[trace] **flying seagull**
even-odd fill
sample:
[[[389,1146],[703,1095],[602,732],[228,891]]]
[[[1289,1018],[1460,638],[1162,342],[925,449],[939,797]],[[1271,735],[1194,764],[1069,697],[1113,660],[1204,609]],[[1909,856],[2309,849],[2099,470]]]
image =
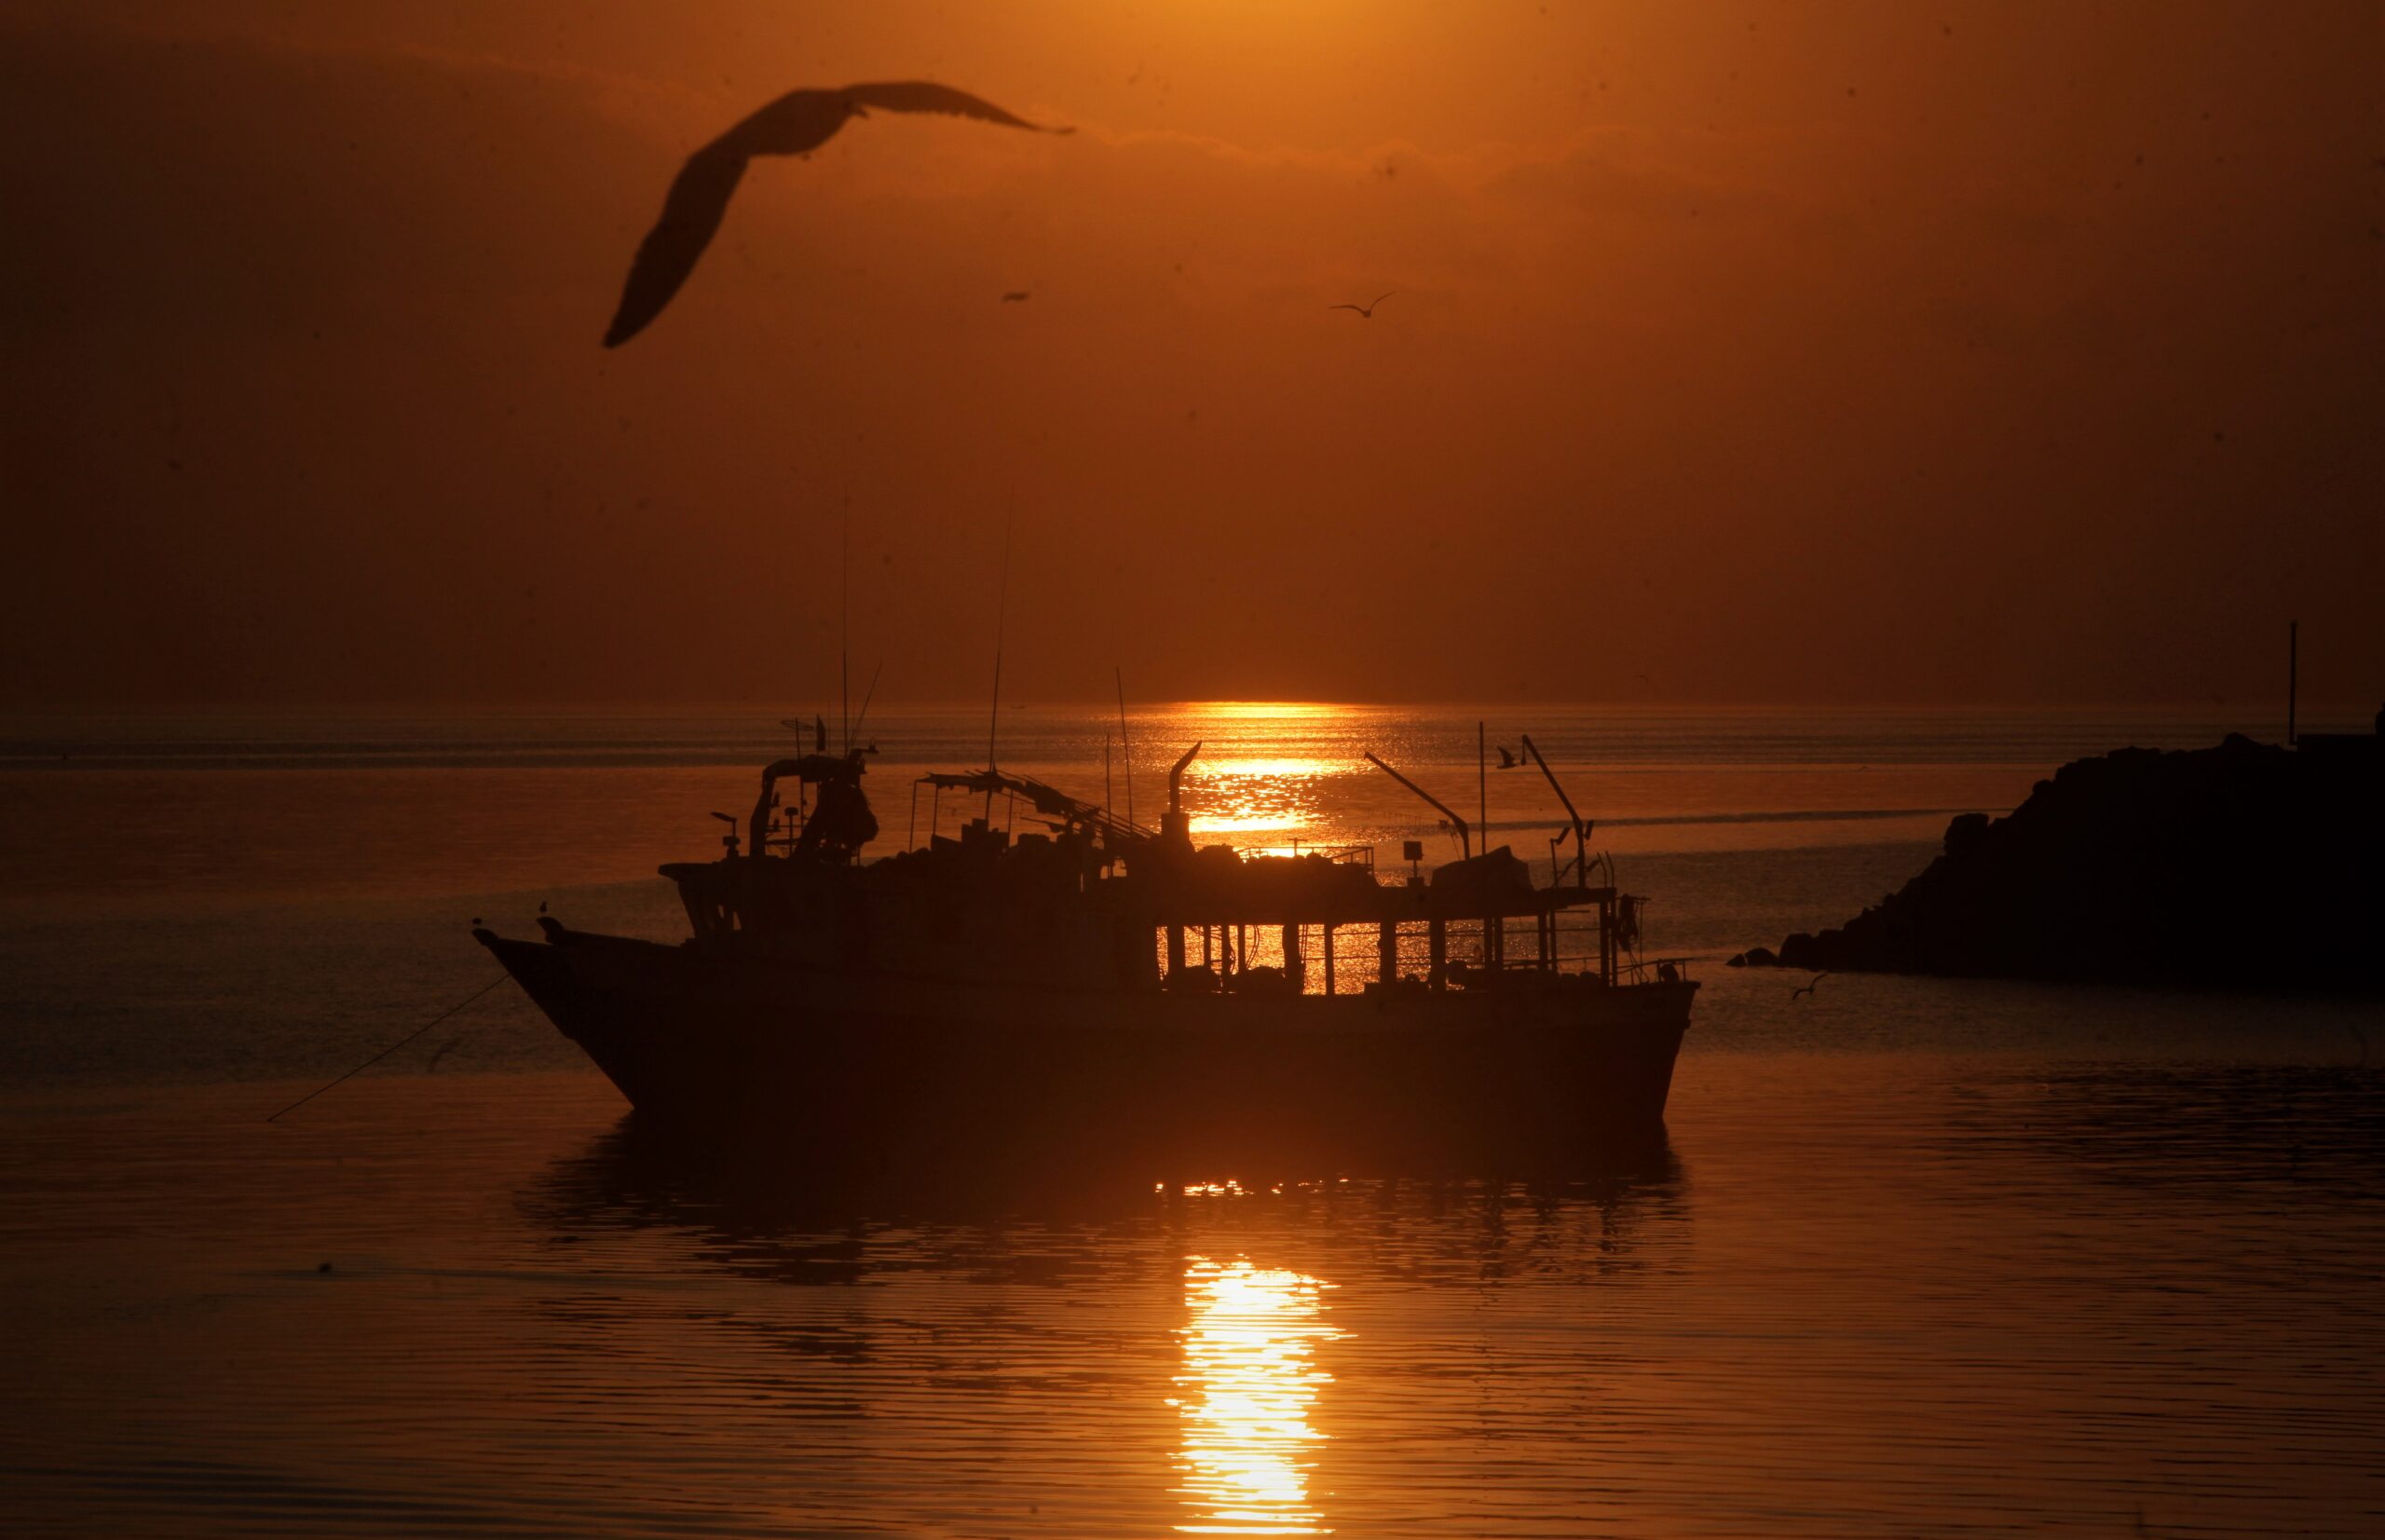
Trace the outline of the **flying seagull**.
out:
[[[1813,978],[1805,986],[1792,989],[1791,997],[1792,1000],[1800,997],[1812,995],[1816,987],[1821,979],[1831,975],[1829,970],[1815,974]]]
[[[1376,307],[1398,291],[1391,291],[1378,296],[1371,302],[1364,307],[1355,304],[1340,304],[1328,307],[1329,310],[1349,310],[1356,312],[1365,320],[1370,320]]]
[[[1001,303],[1007,304],[1027,302],[1031,296],[1030,292],[1017,291],[1003,293],[1001,297]]]
[[[621,302],[603,342],[616,348],[644,330],[675,296],[717,230],[750,158],[764,155],[808,155],[836,134],[849,119],[866,116],[867,109],[968,116],[1034,131],[1070,133],[1028,122],[975,96],[934,82],[911,81],[858,84],[838,89],[800,89],[757,110],[690,157],[670,187],[661,217],[641,243],[624,286]]]

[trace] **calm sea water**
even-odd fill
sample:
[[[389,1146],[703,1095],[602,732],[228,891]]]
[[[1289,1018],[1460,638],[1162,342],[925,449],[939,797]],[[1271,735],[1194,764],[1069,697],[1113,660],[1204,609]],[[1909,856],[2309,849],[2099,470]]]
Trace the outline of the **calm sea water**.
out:
[[[953,1192],[825,1192],[800,1170],[714,1170],[638,1140],[613,1092],[507,988],[278,1124],[264,1115],[395,1040],[489,977],[469,921],[525,931],[540,902],[576,925],[676,934],[675,903],[651,867],[718,849],[711,811],[743,811],[759,761],[791,747],[773,713],[524,719],[89,720],[0,724],[0,1474],[10,1533],[1105,1535],[1316,1533],[1448,1535],[2373,1534],[2385,1531],[2385,1138],[2375,1005],[1835,975],[1792,1001],[1793,978],[1716,966],[1731,950],[1844,918],[1924,865],[1952,811],[2009,809],[2061,760],[2126,742],[2189,745],[2245,722],[2109,715],[1642,713],[1494,712],[1491,743],[1531,731],[1650,911],[1651,945],[1705,978],[1660,1157],[1536,1188],[1328,1172],[1275,1191],[1084,1170]],[[1205,741],[1185,789],[1210,838],[1454,851],[1436,814],[1356,758],[1371,748],[1537,863],[1562,812],[1536,770],[1476,773],[1474,713],[1243,707],[1138,713],[1133,797],[1148,822],[1175,754]],[[912,777],[984,761],[982,713],[878,713],[864,727],[886,849],[906,838]],[[1101,797],[1103,713],[1006,712],[1003,763]]]

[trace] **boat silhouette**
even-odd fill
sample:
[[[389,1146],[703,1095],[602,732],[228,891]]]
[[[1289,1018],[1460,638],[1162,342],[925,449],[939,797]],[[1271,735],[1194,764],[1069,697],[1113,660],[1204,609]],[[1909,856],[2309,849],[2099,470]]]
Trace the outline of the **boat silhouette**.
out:
[[[1697,986],[1679,961],[1639,957],[1641,900],[1619,890],[1574,818],[1570,864],[1553,854],[1545,884],[1507,847],[1474,853],[1469,826],[1451,813],[1463,858],[1381,878],[1371,845],[1278,856],[1195,844],[1180,785],[1198,743],[1171,770],[1167,810],[1156,832],[1029,777],[992,768],[920,777],[905,850],[870,862],[860,855],[879,827],[863,785],[869,750],[809,754],[766,766],[753,811],[716,861],[668,865],[693,930],[678,946],[575,930],[543,914],[538,940],[474,932],[553,1023],[607,1075],[647,1123],[685,1134],[794,1145],[838,1164],[896,1158],[914,1169],[960,1169],[990,1157],[1142,1163],[1151,1173],[1242,1174],[1376,1166],[1522,1169],[1662,1139],[1664,1104]],[[975,811],[947,836],[945,803]],[[920,801],[928,803],[927,838],[915,838]]]

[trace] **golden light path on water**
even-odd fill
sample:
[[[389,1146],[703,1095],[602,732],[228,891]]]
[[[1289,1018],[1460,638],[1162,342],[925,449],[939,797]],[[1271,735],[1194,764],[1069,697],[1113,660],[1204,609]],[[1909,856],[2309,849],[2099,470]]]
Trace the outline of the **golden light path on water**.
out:
[[[1370,747],[1400,754],[1402,721],[1385,719],[1380,708],[1297,702],[1214,702],[1188,703],[1161,711],[1149,726],[1158,743],[1203,746],[1183,775],[1185,804],[1196,839],[1231,844],[1248,853],[1290,854],[1315,845],[1348,842],[1342,837],[1364,797],[1353,794],[1373,774],[1362,756]]]
[[[1320,791],[1328,778],[1348,772],[1348,767],[1313,758],[1228,758],[1195,764],[1186,778],[1199,803],[1192,826],[1196,834],[1226,835],[1295,832],[1318,823],[1326,809]]]
[[[1183,1329],[1183,1371],[1177,1377],[1182,1443],[1177,1458],[1182,1483],[1177,1490],[1192,1517],[1174,1527],[1182,1533],[1277,1535],[1329,1533],[1307,1489],[1315,1447],[1325,1437],[1310,1420],[1320,1389],[1332,1376],[1315,1362],[1317,1345],[1341,1334],[1322,1320],[1324,1282],[1294,1272],[1261,1269],[1246,1259],[1224,1263],[1192,1257],[1185,1267],[1190,1322]]]

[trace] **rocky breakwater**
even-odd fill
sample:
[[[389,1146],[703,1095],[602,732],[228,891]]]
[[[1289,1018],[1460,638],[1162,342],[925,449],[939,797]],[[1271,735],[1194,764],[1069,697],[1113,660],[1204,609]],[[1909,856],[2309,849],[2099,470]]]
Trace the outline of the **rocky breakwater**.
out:
[[[1837,928],[1789,936],[1776,953],[1761,947],[1730,961],[1736,965],[2141,983],[2287,991],[2385,991],[2385,739],[2364,736],[2310,740],[2295,750],[2231,736],[2216,747],[2181,753],[2128,748],[2065,765],[2007,817],[1963,814],[1948,826],[1942,853],[1901,890]]]

